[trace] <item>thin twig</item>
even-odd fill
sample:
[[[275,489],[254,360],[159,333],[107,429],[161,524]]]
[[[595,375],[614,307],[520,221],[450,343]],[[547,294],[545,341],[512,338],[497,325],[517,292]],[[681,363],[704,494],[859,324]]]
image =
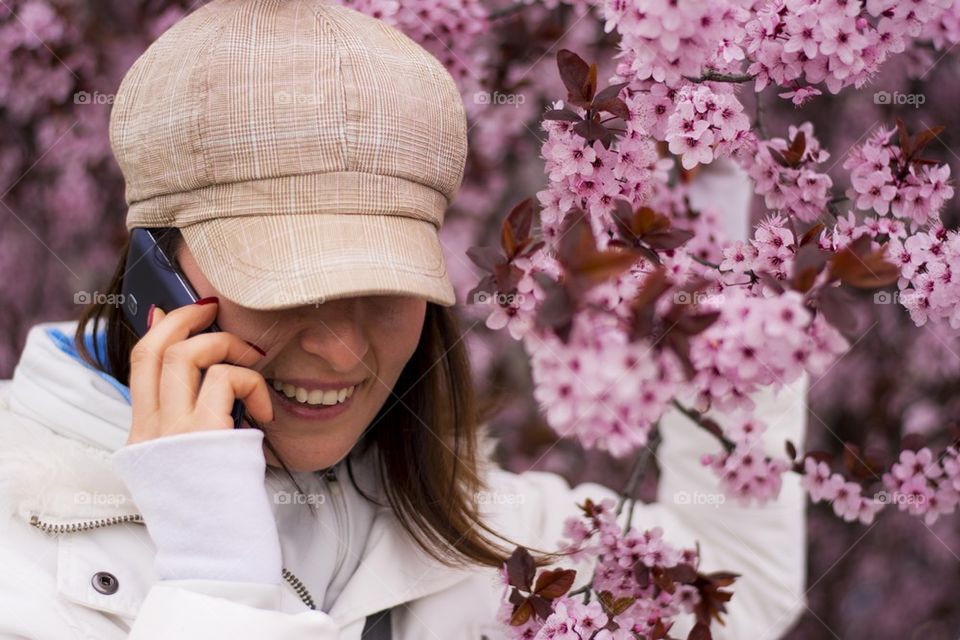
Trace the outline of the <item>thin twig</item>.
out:
[[[756,123],[755,127],[762,139],[767,139],[763,123],[762,92],[755,92],[756,108],[756,115],[755,117]]]
[[[679,411],[693,422],[718,439],[724,448],[728,453],[733,451],[735,447],[734,443],[723,435],[719,435],[709,428],[704,423],[705,419],[702,413],[693,409],[684,406],[674,399],[671,404]]]
[[[640,451],[635,460],[628,480],[621,493],[619,501],[615,512],[618,517],[622,514],[624,506],[628,506],[627,515],[623,530],[626,534],[632,523],[636,499],[635,495],[640,483],[645,475],[653,451],[659,444],[659,437],[658,424],[655,424],[651,431],[651,437],[644,449]]]
[[[508,17],[520,12],[529,6],[531,6],[517,2],[516,4],[491,12],[487,16],[488,20],[492,21]]]

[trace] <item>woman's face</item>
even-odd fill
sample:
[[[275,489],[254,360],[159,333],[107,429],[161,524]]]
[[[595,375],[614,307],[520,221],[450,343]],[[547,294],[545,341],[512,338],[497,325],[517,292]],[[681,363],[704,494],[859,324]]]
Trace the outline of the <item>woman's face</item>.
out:
[[[379,410],[390,397],[403,368],[414,352],[420,338],[426,311],[426,300],[413,296],[377,295],[338,299],[321,304],[271,311],[259,311],[240,306],[220,296],[217,322],[220,328],[251,342],[267,353],[255,368],[267,381],[273,403],[274,421],[263,426],[266,436],[291,470],[312,471],[328,467],[342,459],[360,438]],[[220,295],[201,272],[187,246],[183,244],[176,257],[183,272],[201,297]],[[316,388],[331,382],[336,389],[348,387],[361,382],[343,405],[312,404],[325,394]],[[293,386],[301,402],[274,388],[274,381]],[[266,463],[279,467],[278,462],[265,447]],[[320,403],[332,401],[330,392]]]

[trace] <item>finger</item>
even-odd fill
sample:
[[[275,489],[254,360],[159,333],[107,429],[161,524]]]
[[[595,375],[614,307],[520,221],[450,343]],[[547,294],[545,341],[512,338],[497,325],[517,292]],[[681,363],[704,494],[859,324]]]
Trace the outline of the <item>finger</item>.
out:
[[[162,420],[177,420],[181,417],[194,411],[202,376],[202,371],[217,363],[226,362],[248,367],[253,366],[263,357],[243,340],[234,334],[223,332],[198,334],[168,347],[164,353],[159,394]]]
[[[160,392],[163,354],[167,347],[188,337],[190,333],[199,331],[210,324],[216,317],[217,303],[187,305],[167,313],[157,307],[153,310],[150,326],[146,332],[136,343],[131,351],[130,358],[131,369],[129,383],[131,390],[133,424],[143,424],[151,421],[156,422],[160,407]],[[139,399],[134,403],[134,394]]]
[[[144,438],[152,435],[159,426],[159,388],[161,373],[161,353],[157,353],[146,338],[165,314],[160,308],[154,308],[151,317],[151,323],[145,335],[134,344],[130,356],[130,370],[128,383],[131,397],[132,420],[130,437]]]
[[[215,364],[207,370],[200,388],[195,409],[195,419],[200,423],[209,423],[221,428],[233,428],[233,422],[231,414],[234,401],[238,399],[243,401],[250,416],[260,422],[271,422],[273,418],[273,406],[265,380],[259,373],[248,368],[226,364]]]

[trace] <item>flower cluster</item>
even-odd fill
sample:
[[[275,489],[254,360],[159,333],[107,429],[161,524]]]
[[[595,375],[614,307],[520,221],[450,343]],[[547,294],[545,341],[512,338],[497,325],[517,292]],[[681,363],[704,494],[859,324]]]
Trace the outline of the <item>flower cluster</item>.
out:
[[[637,4],[628,0],[606,0],[601,7],[606,33],[616,28],[621,38],[622,59],[617,69],[617,75],[642,80],[648,79],[671,86],[677,86],[684,81],[683,76],[699,76],[703,68],[708,65],[716,69],[731,69],[745,58],[741,43],[743,36],[743,26],[750,14],[737,3],[726,0],[714,2],[699,2],[695,0],[681,0],[674,2],[659,0],[643,4],[642,11]]]
[[[898,130],[894,128],[879,128],[863,145],[853,148],[844,162],[843,167],[851,171],[851,186],[846,193],[857,209],[874,212],[879,215],[890,215],[913,222],[914,227],[926,225],[937,220],[946,202],[954,196],[954,188],[948,183],[950,178],[950,166],[946,164],[919,163],[907,155],[910,150],[904,150],[902,144],[892,144],[891,139]]]
[[[665,542],[660,527],[641,532],[630,527],[625,530],[618,522],[613,499],[597,503],[588,500],[582,507],[583,518],[571,518],[566,521],[564,547],[576,561],[595,561],[594,576],[587,587],[568,593],[575,580],[576,571],[567,569],[548,570],[535,577],[531,558],[520,548],[506,564],[500,576],[509,594],[497,614],[514,639],[550,640],[592,638],[599,640],[618,640],[639,637],[662,637],[679,615],[693,613],[696,605],[703,611],[716,611],[718,616],[731,593],[720,590],[735,581],[732,574],[701,574],[697,572],[698,554],[695,549],[678,549]],[[583,593],[585,602],[579,601],[574,593]],[[707,622],[703,614],[698,614],[698,622]]]
[[[612,209],[614,200],[620,198],[637,203],[649,196],[652,181],[665,179],[665,170],[671,163],[658,158],[655,144],[635,118],[627,122],[625,132],[610,149],[605,149],[599,141],[589,143],[574,131],[570,121],[543,121],[543,127],[548,135],[542,146],[542,153],[549,182],[546,188],[537,194],[542,206],[541,219],[544,238],[549,242],[557,237],[564,218],[570,209],[575,207],[591,213],[591,220],[597,230],[610,224],[604,215]],[[563,108],[563,102],[556,101],[553,108]]]
[[[901,276],[899,283],[899,301],[908,310],[915,325],[922,326],[929,320],[944,320],[954,329],[960,329],[960,307],[956,304],[960,296],[960,232],[946,230],[938,224],[927,231],[917,233],[903,240],[894,237],[890,241],[888,251],[891,261],[900,266]]]
[[[771,0],[758,9],[745,26],[744,49],[751,62],[747,72],[756,76],[757,92],[772,83],[789,89],[780,95],[800,104],[820,92],[815,86],[823,82],[831,93],[836,93],[846,86],[862,87],[891,54],[904,51],[909,40],[919,36],[925,24],[940,17],[953,4],[952,0],[928,0],[901,4],[893,0],[874,0],[864,3],[823,2],[814,0]]]
[[[741,163],[755,182],[755,192],[764,196],[766,206],[773,211],[781,211],[806,222],[816,220],[826,211],[833,182],[828,175],[817,170],[817,166],[830,158],[829,153],[821,147],[814,135],[812,123],[806,122],[798,126],[790,126],[788,130],[789,140],[778,138],[758,142],[755,153],[738,155]]]
[[[785,458],[767,456],[764,451],[762,435],[766,429],[765,425],[750,417],[738,417],[724,429],[724,435],[733,445],[732,450],[713,455],[704,455],[701,462],[710,467],[719,479],[721,487],[726,495],[735,498],[743,504],[749,504],[754,501],[760,506],[778,497],[782,484],[782,474],[791,467]]]
[[[753,238],[745,242],[734,242],[723,248],[723,260],[719,266],[720,272],[733,274],[732,283],[741,280],[736,277],[750,271],[755,273],[760,271],[768,273],[780,279],[785,279],[789,275],[796,249],[794,236],[791,230],[787,228],[785,219],[779,213],[766,218],[757,226]]]
[[[704,85],[682,87],[677,93],[675,99],[675,109],[668,119],[665,138],[672,153],[681,157],[682,166],[686,169],[691,169],[698,164],[709,164],[717,157],[727,155],[742,143],[750,129],[750,120],[743,112],[743,105],[730,93],[719,93]]]
[[[960,4],[954,2],[935,18],[926,22],[920,39],[930,41],[936,50],[947,49],[960,42]]]
[[[935,460],[932,451],[925,447],[917,451],[905,450],[900,453],[899,459],[883,477],[883,483],[890,492],[890,502],[897,505],[901,511],[907,511],[913,515],[923,515],[925,522],[929,525],[936,521],[940,516],[952,513],[960,500],[960,452],[954,447],[948,448],[941,460]]]
[[[630,343],[611,315],[592,312],[577,315],[569,344],[564,344],[550,332],[530,331],[525,337],[524,344],[531,361],[532,374],[535,386],[534,395],[550,426],[562,436],[576,438],[587,448],[600,447],[620,457],[647,443],[651,426],[664,412],[677,391],[683,374],[670,354],[656,352],[645,342]]]
[[[834,513],[846,521],[858,521],[869,525],[884,505],[883,501],[862,495],[862,485],[856,482],[848,481],[841,473],[832,473],[828,464],[813,457],[807,457],[804,461],[803,476],[800,483],[807,490],[812,502],[826,501],[831,503]]]
[[[862,236],[866,236],[877,242],[895,239],[904,240],[907,235],[906,230],[901,220],[884,216],[868,216],[859,221],[852,211],[838,217],[835,225],[831,228],[825,228],[817,241],[820,248],[829,251],[838,251]]]
[[[703,410],[715,406],[725,411],[737,408],[753,409],[750,394],[767,385],[781,386],[794,380],[804,371],[820,373],[847,348],[847,341],[819,315],[815,316],[804,306],[803,297],[799,292],[791,291],[767,298],[748,295],[742,287],[730,286],[723,290],[719,321],[691,341],[690,355],[696,374],[692,383],[698,394],[697,408]]]
[[[881,478],[885,491],[880,491],[873,497],[863,496],[863,486],[858,482],[847,480],[842,474],[831,472],[828,462],[809,456],[804,460],[802,484],[808,491],[812,502],[829,501],[835,513],[847,521],[859,521],[865,524],[871,523],[878,512],[889,504],[895,504],[898,509],[923,518],[927,525],[931,525],[943,515],[953,513],[960,502],[960,449],[951,445],[938,460],[927,446],[916,450],[907,449],[900,452],[898,459]]]
[[[559,277],[559,268],[555,259],[543,251],[536,251],[529,255],[517,258],[512,263],[515,267],[521,270],[523,275],[518,279],[516,290],[508,293],[499,292],[493,295],[486,294],[482,302],[489,303],[492,308],[485,321],[485,326],[493,330],[507,329],[513,340],[522,340],[534,326],[537,306],[543,299],[543,293],[533,277],[534,273],[544,273],[555,279]]]

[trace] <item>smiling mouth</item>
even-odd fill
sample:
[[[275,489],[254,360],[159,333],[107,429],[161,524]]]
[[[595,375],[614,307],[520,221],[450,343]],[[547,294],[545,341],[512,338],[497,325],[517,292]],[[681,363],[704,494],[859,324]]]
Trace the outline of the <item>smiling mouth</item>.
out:
[[[363,382],[338,389],[316,389],[312,390],[278,380],[267,380],[268,384],[281,396],[291,402],[306,407],[333,407],[346,403],[362,385]]]

